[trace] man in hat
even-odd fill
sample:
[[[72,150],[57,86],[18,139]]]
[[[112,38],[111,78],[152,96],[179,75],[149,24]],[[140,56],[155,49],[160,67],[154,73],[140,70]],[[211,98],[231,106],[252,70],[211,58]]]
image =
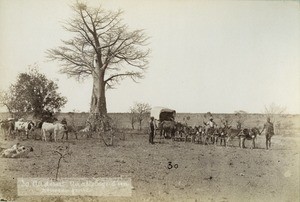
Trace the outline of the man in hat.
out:
[[[263,130],[262,128],[261,134],[265,129],[266,131],[265,133],[266,137],[266,149],[268,150],[271,146],[271,138],[274,134],[274,128],[273,124],[270,119],[270,116],[269,118],[268,116],[267,121],[264,125]]]
[[[149,126],[149,130],[150,128],[149,133],[149,142],[150,144],[154,144],[154,137],[156,125],[154,119],[154,117],[151,117],[150,119]]]
[[[214,128],[218,127],[217,126],[217,125],[214,121],[212,115],[209,119],[209,121],[205,123],[204,121],[205,127],[205,134],[210,137],[213,142],[214,142],[213,138]]]
[[[213,117],[210,117],[209,121],[205,124],[209,126],[209,128],[214,128],[218,125],[214,122]]]

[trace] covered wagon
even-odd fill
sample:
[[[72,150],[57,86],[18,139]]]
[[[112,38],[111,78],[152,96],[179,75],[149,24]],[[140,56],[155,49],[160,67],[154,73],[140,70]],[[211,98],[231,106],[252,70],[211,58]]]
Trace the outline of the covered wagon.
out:
[[[152,118],[153,116],[157,127],[157,131],[161,136],[163,135],[166,137],[171,137],[168,135],[174,135],[175,130],[176,128],[176,124],[175,120],[176,112],[175,110],[163,107],[153,107],[151,110],[150,115]]]

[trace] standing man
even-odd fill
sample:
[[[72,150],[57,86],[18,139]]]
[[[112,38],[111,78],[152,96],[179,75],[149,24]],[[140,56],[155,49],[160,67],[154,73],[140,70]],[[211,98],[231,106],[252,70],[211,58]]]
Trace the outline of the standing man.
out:
[[[209,121],[205,123],[204,121],[205,127],[205,132],[206,136],[205,141],[206,141],[210,138],[211,140],[211,142],[215,143],[215,139],[214,139],[215,137],[214,136],[215,128],[217,128],[217,124],[214,121],[212,115],[209,119]],[[208,142],[206,142],[204,142],[206,143]]]
[[[64,129],[62,138],[60,139],[63,139],[65,134],[66,134],[66,140],[68,140],[68,129],[67,122],[66,118],[63,118],[61,122],[61,124],[62,124]]]
[[[154,138],[155,130],[156,127],[155,126],[154,117],[152,117],[150,118],[149,127],[150,131],[149,132],[149,142],[150,144],[154,144],[154,140],[153,142]]]
[[[267,121],[264,125],[263,130],[262,128],[261,134],[266,128],[265,136],[266,134],[266,149],[269,150],[267,149],[271,148],[271,138],[274,134],[274,128],[273,124],[270,120],[270,116],[269,118],[268,116]]]
[[[213,117],[210,117],[209,121],[205,124],[210,128],[215,129],[213,128],[217,127],[217,124],[214,122]]]

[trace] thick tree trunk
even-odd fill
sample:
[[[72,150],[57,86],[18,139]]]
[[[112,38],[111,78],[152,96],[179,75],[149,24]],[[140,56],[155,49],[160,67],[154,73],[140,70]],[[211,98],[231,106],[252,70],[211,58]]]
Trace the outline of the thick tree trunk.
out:
[[[107,110],[105,92],[104,71],[97,67],[95,67],[95,71],[93,74],[93,87],[90,106],[90,114],[87,120],[87,126],[92,132],[103,131],[109,130],[110,126],[110,119],[107,115]]]
[[[105,88],[104,77],[104,73],[100,71],[98,75],[96,74],[93,75],[93,88],[91,100],[90,113],[96,113],[102,115],[107,115],[106,99],[105,94]]]
[[[143,129],[142,128],[142,120],[139,120],[139,130]]]
[[[131,126],[133,130],[134,128],[134,120],[131,120]]]

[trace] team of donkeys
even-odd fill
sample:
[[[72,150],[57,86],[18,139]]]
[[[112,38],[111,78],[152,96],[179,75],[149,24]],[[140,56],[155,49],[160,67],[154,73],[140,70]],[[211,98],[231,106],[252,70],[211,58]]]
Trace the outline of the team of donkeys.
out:
[[[236,129],[226,124],[223,126],[211,126],[205,123],[204,125],[196,126],[192,127],[182,123],[173,121],[162,121],[157,128],[157,132],[159,133],[161,137],[170,138],[176,141],[181,141],[197,143],[208,145],[208,144],[212,144],[217,145],[217,144],[224,145],[226,148],[233,139],[238,138],[239,140],[239,147],[245,148],[245,141],[248,140],[252,141],[251,149],[255,148],[255,142],[257,135],[261,135],[260,131],[257,127],[249,128],[243,128],[239,125]]]

